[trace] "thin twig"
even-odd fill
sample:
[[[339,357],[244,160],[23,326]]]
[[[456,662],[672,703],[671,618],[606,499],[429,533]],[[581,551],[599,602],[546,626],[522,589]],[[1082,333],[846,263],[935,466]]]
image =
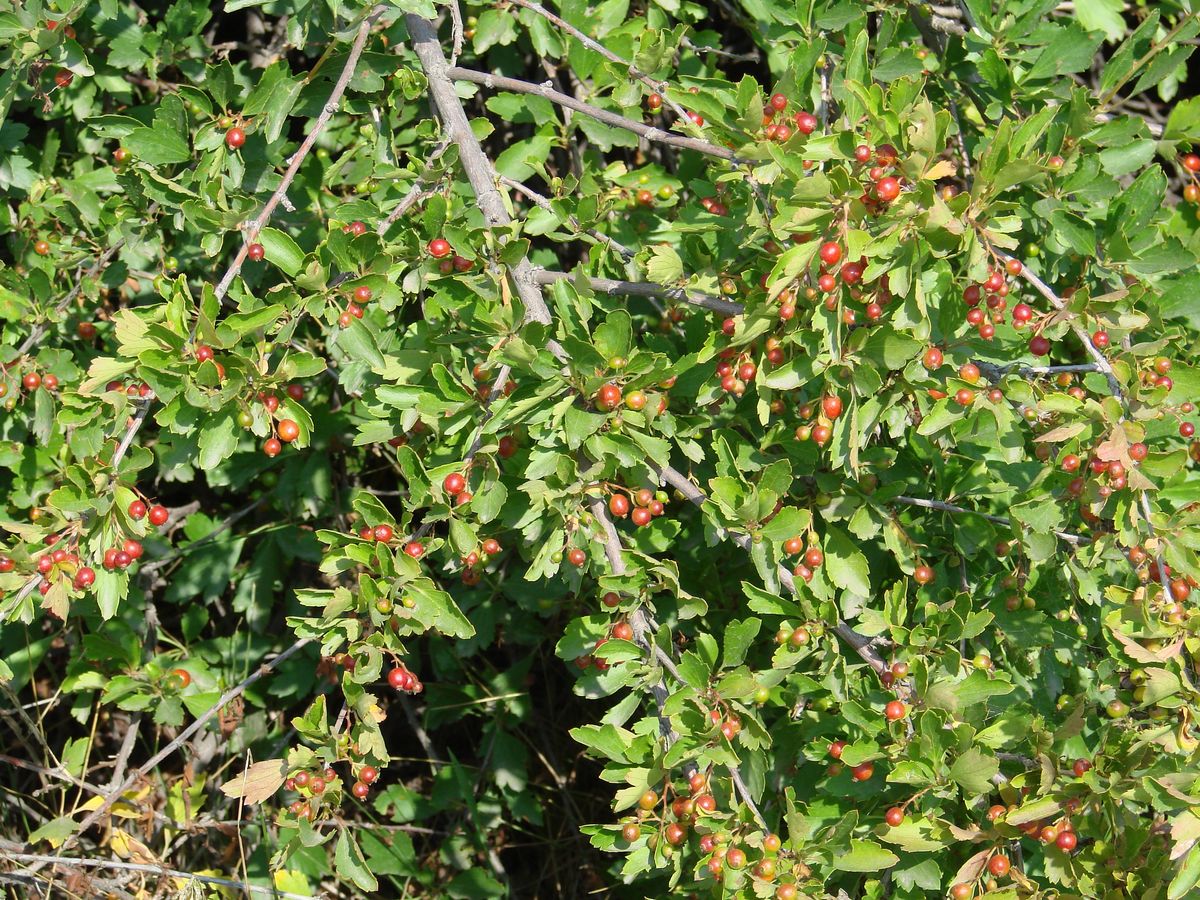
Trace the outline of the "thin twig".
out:
[[[835,633],[854,650],[856,654],[878,672],[882,672],[885,667],[885,662],[876,651],[874,640],[858,633],[851,625],[839,619],[834,629]],[[661,479],[683,494],[685,498],[698,507],[702,507],[708,496],[680,472],[669,466],[658,466],[651,464]],[[793,593],[798,593],[792,573],[783,566],[778,566],[778,577],[785,588]],[[750,553],[753,542],[749,535],[737,534],[727,532],[722,535]]]
[[[578,231],[586,234],[598,241],[608,246],[627,259],[632,258],[636,252],[607,235],[595,229],[585,227],[576,216],[569,214],[568,219],[569,224]],[[499,176],[500,183],[520,193],[540,207],[552,213],[556,213],[550,199],[520,182],[505,176]]]
[[[597,107],[555,90],[549,83],[536,84],[504,76],[457,67],[448,69],[449,76],[455,80],[476,83],[493,90],[503,90],[540,96],[557,104],[589,116],[611,126],[625,129],[647,140],[697,152],[736,163],[743,162],[728,148],[714,144],[702,139],[685,136],[662,130]]]
[[[601,527],[604,548],[609,567],[615,576],[623,576],[627,570],[623,557],[623,551],[620,537],[609,515],[604,499],[598,496],[589,504],[590,511]],[[633,632],[634,641],[648,651],[652,657],[682,685],[683,680],[674,662],[661,648],[654,639],[649,621],[643,608],[639,606],[630,615],[628,620]],[[660,678],[649,686],[657,707],[660,734],[667,749],[677,740],[678,736],[664,712],[664,707],[669,694],[664,680]]]
[[[1002,525],[1011,526],[1012,522],[1009,518],[959,506],[944,501],[902,496],[892,497],[892,502],[952,513],[977,516]],[[1086,544],[1091,542],[1090,538],[1072,533],[1054,530],[1053,535],[1066,542],[1078,545]]]
[[[714,295],[686,290],[647,282],[636,282],[595,277],[586,279],[590,288],[596,292],[611,295],[626,295],[669,299],[711,310],[727,316],[734,316],[742,314],[743,306]],[[541,284],[550,284],[563,280],[571,280],[575,277],[570,273],[539,269],[535,271],[535,279]]]
[[[368,12],[361,23],[341,73],[311,130],[292,157],[279,185],[266,203],[257,217],[249,223],[240,249],[216,287],[215,294],[218,301],[223,299],[246,258],[249,247],[269,221],[274,210],[292,183],[301,165],[330,119],[339,108],[340,100],[354,73],[372,27],[386,8],[379,4]]]
[[[246,892],[266,894],[290,900],[311,900],[311,896],[284,891],[272,887],[255,885],[214,876],[186,872],[162,866],[92,858],[67,858],[45,855],[11,852],[0,850],[0,855],[9,860],[83,868],[100,868],[151,873],[167,877],[188,879],[229,888],[238,888]]]
[[[64,851],[77,844],[80,835],[102,818],[119,798],[164,759],[172,754],[214,717],[224,707],[239,696],[250,686],[268,674],[293,655],[311,642],[312,638],[301,638],[271,660],[265,662],[236,686],[226,691],[220,698],[174,739],[126,778],[120,786],[105,795],[104,802],[84,819],[74,833],[67,837],[60,849]]]
[[[1029,366],[1017,363],[1000,365],[980,360],[971,361],[990,379],[993,375],[997,378],[1007,374],[1030,375],[1047,375],[1063,373],[1083,373],[1100,371],[1099,367],[1093,363],[1043,366]]]
[[[437,162],[451,145],[451,141],[447,138],[442,140],[432,154],[428,158],[422,171],[410,189],[408,193],[377,228],[377,233],[381,238],[394,222],[425,196],[429,196],[429,192],[425,188],[425,183],[433,171]]]
[[[681,42],[683,46],[697,54],[710,54],[735,61],[746,62],[762,60],[761,53],[757,47],[750,51],[744,52],[736,52],[717,47],[696,45],[690,38],[685,36]]]
[[[512,0],[514,5],[533,11],[576,39],[587,48],[616,64],[625,68],[630,76],[661,95],[664,101],[675,114],[681,123],[691,123],[687,111],[672,97],[672,87],[669,82],[656,80],[636,68],[631,61],[625,59],[588,36],[563,19],[532,0]]]
[[[765,819],[757,806],[744,781],[736,764],[731,763],[727,767],[736,790],[742,800],[750,810],[759,826],[765,832],[769,830]]]
[[[456,94],[451,70],[446,61],[433,23],[418,16],[410,15],[406,18],[415,51],[429,81],[429,90],[448,135],[458,148],[461,163],[474,192],[481,212],[491,227],[507,226],[512,221],[496,185],[497,178],[494,168],[471,129],[461,100]],[[532,277],[532,266],[523,258],[509,270],[528,319],[549,324],[551,316]]]
[[[144,422],[152,402],[148,399],[140,405],[137,412],[128,427],[110,462],[110,468],[116,469],[131,445],[134,438]]]
[[[1095,362],[1098,370],[1104,374],[1113,397],[1121,404],[1124,414],[1128,415],[1128,401],[1106,355],[1096,344],[1086,328],[1072,321],[1071,328]],[[1022,265],[1020,275],[1054,306],[1056,310],[1065,311],[1069,305],[1061,298],[1027,266]],[[1141,490],[1138,507],[1149,535],[1153,538],[1157,532],[1152,521],[1152,511],[1146,491]],[[1159,579],[1164,591],[1164,598],[1169,601],[1171,594],[1169,579],[1161,553],[1156,553],[1155,558]],[[1013,257],[992,248],[998,257],[1007,261]]]
[[[1106,356],[1095,344],[1086,330],[1080,325],[1072,323],[1071,328],[1095,362],[1097,370],[1105,374],[1112,395],[1124,405],[1125,399],[1119,382]],[[1056,310],[1062,311],[1067,309],[1067,302],[1060,297],[1026,265],[1022,265],[1020,276],[1052,304]],[[997,257],[1006,261],[1013,258],[1002,251],[992,248]]]
[[[464,41],[464,26],[461,11],[458,0],[449,0],[448,4],[452,25],[452,48],[449,65],[456,65],[461,54]]]

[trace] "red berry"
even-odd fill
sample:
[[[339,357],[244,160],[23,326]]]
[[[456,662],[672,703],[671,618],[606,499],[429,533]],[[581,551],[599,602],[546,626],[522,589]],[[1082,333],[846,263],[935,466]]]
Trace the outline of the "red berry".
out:
[[[874,767],[872,762],[866,762],[851,768],[851,777],[856,781],[865,781],[870,780],[874,773]]]
[[[247,248],[247,255],[250,260],[257,262],[262,260],[265,256],[265,249],[261,243],[251,243]]]
[[[1192,154],[1188,154],[1182,157],[1182,165],[1189,171],[1195,173],[1200,171],[1200,155]]]
[[[583,566],[586,561],[587,556],[584,550],[577,548],[572,548],[568,554],[568,561],[573,565],[577,567]]]
[[[842,251],[840,246],[834,242],[827,242],[822,244],[819,250],[819,255],[822,262],[829,266],[835,265],[842,258]]]
[[[364,285],[360,285],[355,288],[353,296],[356,302],[363,303],[370,301],[373,295],[372,289],[368,286]]]
[[[1108,333],[1102,330],[1098,330],[1092,334],[1092,341],[1096,347],[1103,349],[1109,346],[1110,340]]]
[[[64,88],[68,86],[73,79],[73,73],[66,69],[59,69],[54,76],[55,83],[60,88]]]
[[[1193,423],[1188,422],[1184,422],[1179,425],[1179,434],[1185,438],[1191,438],[1195,433],[1195,427]]]
[[[622,393],[620,388],[615,384],[610,382],[603,385],[599,390],[597,396],[597,405],[600,409],[605,411],[614,409],[620,405],[622,400]]]
[[[802,133],[807,135],[812,133],[816,129],[818,122],[815,116],[808,112],[801,111],[796,113],[793,120],[798,130]]]
[[[451,496],[455,496],[462,492],[466,486],[465,478],[462,474],[455,472],[447,475],[443,482],[443,487],[447,494]]]
[[[885,708],[885,714],[888,720],[893,721],[901,719],[907,714],[907,710],[905,704],[898,700],[893,700],[888,703]]]
[[[441,238],[437,238],[430,241],[428,245],[428,251],[431,256],[438,259],[444,258],[450,254],[452,249],[448,241]]]
[[[22,380],[22,384],[26,389],[31,391],[36,389],[42,384],[42,378],[37,372],[30,372],[25,375]]]
[[[663,104],[663,99],[661,95],[657,93],[651,93],[647,98],[646,102],[649,109],[653,111],[659,110]]]
[[[836,395],[826,395],[822,400],[822,410],[825,416],[831,420],[839,417],[843,410],[843,404],[841,398]]]
[[[368,785],[360,781],[353,783],[351,790],[354,797],[361,800],[366,798],[369,795],[370,789]]]
[[[1130,445],[1128,451],[1130,458],[1137,462],[1144,460],[1148,454],[1148,448],[1146,444],[1142,442],[1137,442]]]
[[[393,530],[391,526],[387,524],[380,524],[370,530],[370,535],[376,542],[387,543],[391,541],[393,537]]]
[[[904,818],[904,811],[899,807],[893,807],[888,809],[885,815],[885,820],[890,827],[897,827],[902,823]]]
[[[1010,859],[1005,855],[1001,854],[997,854],[990,859],[988,863],[988,870],[994,876],[1001,877],[1007,874],[1011,867]]]
[[[914,580],[919,584],[924,585],[933,581],[934,577],[934,572],[928,565],[919,565],[914,569],[913,576]]]
[[[840,759],[843,751],[846,745],[845,741],[838,740],[831,743],[828,752],[831,757],[835,759]]]
[[[1069,852],[1075,848],[1078,842],[1077,835],[1071,831],[1062,831],[1057,836],[1055,842],[1058,848],[1065,852]]]
[[[410,541],[405,545],[404,552],[409,556],[415,559],[419,558],[424,554],[425,550],[424,546],[422,543],[415,541]]]
[[[895,200],[899,195],[901,191],[899,181],[893,177],[886,177],[877,182],[876,189],[876,193],[881,201],[888,202]]]
[[[944,361],[944,356],[942,350],[936,347],[931,347],[925,353],[922,361],[925,368],[929,370],[940,368]]]
[[[227,131],[225,137],[225,141],[228,147],[235,150],[243,146],[246,139],[246,135],[243,129],[235,126]]]
[[[151,524],[157,527],[165,524],[169,517],[169,512],[163,505],[155,505],[148,510],[148,517]]]
[[[82,567],[76,573],[74,581],[77,588],[86,588],[94,583],[96,576],[94,570],[89,567]]]
[[[788,101],[787,97],[781,93],[775,93],[770,98],[769,103],[771,108],[776,111],[782,111],[787,108]]]
[[[610,497],[609,504],[609,510],[616,517],[623,518],[629,514],[630,508],[630,503],[628,498],[625,494],[615,493]]]
[[[1030,352],[1037,356],[1044,356],[1048,354],[1050,350],[1050,341],[1042,335],[1035,335],[1029,342],[1029,348]]]
[[[139,520],[146,516],[147,512],[147,506],[142,500],[135,500],[130,503],[128,510],[128,515],[135,520]]]
[[[277,457],[282,450],[282,444],[277,438],[268,438],[263,445],[263,452],[269,457]]]

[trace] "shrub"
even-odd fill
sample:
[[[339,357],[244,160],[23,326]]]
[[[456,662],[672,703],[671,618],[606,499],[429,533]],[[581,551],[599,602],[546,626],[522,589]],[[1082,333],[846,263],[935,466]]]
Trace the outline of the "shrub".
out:
[[[1112,4],[629,3],[316,5],[254,0],[163,5],[57,1],[0,13],[0,185],[9,218],[0,277],[6,538],[0,563],[6,786],[0,859],[21,890],[124,895],[165,881],[190,897],[249,890],[280,896],[432,896],[1059,897],[1193,897],[1200,875],[1196,786],[1198,507],[1196,214],[1200,105],[1184,93],[1200,21],[1176,2],[1124,9]]]

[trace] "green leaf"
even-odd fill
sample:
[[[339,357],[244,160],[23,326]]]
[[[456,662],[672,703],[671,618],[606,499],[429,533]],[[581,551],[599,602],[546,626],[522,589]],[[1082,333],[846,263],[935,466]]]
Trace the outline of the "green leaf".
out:
[[[868,597],[872,593],[867,560],[854,541],[838,527],[827,524],[823,545],[825,557],[825,571],[831,582],[841,588],[862,597]]]
[[[1004,822],[1010,825],[1017,826],[1044,819],[1056,813],[1061,809],[1060,801],[1050,798],[1040,798],[1021,805],[1017,810],[1006,815]]]
[[[727,668],[733,668],[740,665],[744,661],[746,654],[760,630],[762,623],[760,619],[752,618],[739,621],[734,619],[726,626],[724,637],[723,666]]]
[[[358,843],[346,827],[341,827],[339,833],[335,853],[335,868],[338,875],[349,879],[361,889],[372,892],[378,890],[378,882],[367,866]]]
[[[29,834],[28,844],[36,844],[43,840],[48,842],[54,848],[61,846],[66,839],[77,830],[78,824],[71,816],[61,816],[48,821]]]
[[[296,242],[287,234],[277,229],[270,227],[265,227],[259,233],[257,241],[263,245],[265,259],[275,265],[289,275],[294,277],[302,270],[304,254]]]
[[[269,143],[279,139],[285,120],[292,110],[305,84],[305,79],[301,76],[292,77],[285,61],[277,61],[259,75],[259,79],[242,108],[245,115],[263,116],[259,121],[264,123],[260,129]]]
[[[1081,72],[1087,70],[1091,65],[1096,52],[1103,40],[1103,35],[1086,31],[1079,25],[1072,23],[1063,27],[1053,28],[1054,35],[1028,73],[1028,79],[1042,79],[1052,76]]]
[[[198,462],[202,470],[210,471],[230,456],[236,449],[241,428],[236,420],[236,414],[231,410],[203,429],[199,437],[199,453]]]
[[[629,314],[624,310],[616,310],[608,315],[605,321],[594,330],[593,343],[597,350],[606,361],[616,357],[626,358],[629,354],[632,346],[633,325]]]
[[[991,778],[999,772],[999,764],[996,758],[972,747],[956,759],[950,770],[950,777],[969,794],[981,794],[992,789]]]
[[[191,151],[186,139],[175,132],[156,125],[154,128],[143,127],[135,129],[125,136],[123,143],[136,160],[155,166],[188,161],[191,157]]]
[[[384,368],[385,360],[376,343],[374,336],[368,327],[360,319],[354,319],[347,328],[343,329],[338,336],[338,342],[342,349],[351,360],[362,360],[370,364],[374,368]]]
[[[838,870],[849,872],[875,872],[892,867],[900,861],[898,856],[873,841],[851,840],[849,852],[835,854],[831,867]]]
[[[649,278],[656,283],[671,286],[683,276],[684,269],[682,259],[676,251],[669,244],[659,244],[652,249],[650,258],[646,264],[646,271]]]
[[[1180,865],[1179,869],[1170,883],[1167,890],[1167,897],[1171,900],[1183,900],[1191,895],[1193,890],[1200,881],[1200,844],[1196,844],[1190,849]]]

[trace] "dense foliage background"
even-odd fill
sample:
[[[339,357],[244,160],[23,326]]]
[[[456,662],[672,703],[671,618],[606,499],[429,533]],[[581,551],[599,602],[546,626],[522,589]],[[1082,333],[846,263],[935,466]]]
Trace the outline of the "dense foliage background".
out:
[[[1200,28],[1189,3],[1031,0],[929,4],[835,0],[356,2],[37,0],[0,4],[0,364],[0,479],[5,487],[0,585],[0,882],[12,897],[566,897],[1200,897],[1196,579],[1200,576],[1198,392],[1200,101],[1190,97],[1188,65]]]

